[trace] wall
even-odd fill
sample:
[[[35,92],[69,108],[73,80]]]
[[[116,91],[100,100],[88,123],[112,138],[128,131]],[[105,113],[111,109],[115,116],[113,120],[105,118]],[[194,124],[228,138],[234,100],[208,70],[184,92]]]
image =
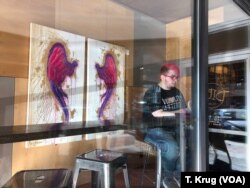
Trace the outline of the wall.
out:
[[[143,15],[136,13],[134,21],[134,32],[136,40],[134,42],[134,86],[142,87],[143,86],[156,83],[159,81],[159,69],[161,65],[165,60],[166,52],[166,31],[165,24],[159,21],[148,16]]]
[[[13,125],[13,120],[14,108],[13,104],[14,100],[14,90],[15,80],[14,78],[0,77],[0,86],[1,90],[0,95],[0,125],[3,126]],[[11,143],[9,144],[0,144],[0,175],[1,173],[0,179],[0,187],[2,187],[1,182],[5,182],[11,174],[11,169],[9,168],[12,164],[12,161],[10,157],[8,157],[12,155],[12,145]]]
[[[167,24],[166,27],[166,39],[167,37],[166,46],[166,60],[170,60],[168,61],[175,60],[181,62],[182,72],[184,74],[182,78],[180,80],[178,86],[181,90],[186,100],[187,101],[191,100],[191,86],[192,82],[191,81],[192,77],[191,72],[191,59],[192,53],[191,55],[192,45],[192,26],[191,17],[189,17]],[[224,8],[222,7],[218,7],[220,8],[213,9],[209,11],[208,18],[209,25],[220,23],[224,21]]]
[[[191,57],[191,49],[192,43],[191,45],[192,31],[192,26],[191,17],[189,17],[167,24],[166,27],[166,36],[167,40],[166,57],[167,60],[186,59],[192,58]],[[213,9],[209,11],[208,19],[209,23],[207,24],[211,25],[223,22],[224,20],[224,9],[225,8],[221,7],[219,8]]]

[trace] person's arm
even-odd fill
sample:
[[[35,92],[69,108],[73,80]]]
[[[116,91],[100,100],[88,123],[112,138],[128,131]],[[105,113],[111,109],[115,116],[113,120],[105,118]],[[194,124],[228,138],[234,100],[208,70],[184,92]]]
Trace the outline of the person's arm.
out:
[[[164,111],[161,109],[157,110],[153,112],[152,113],[153,116],[156,117],[162,117],[175,116],[176,113],[187,113],[187,109],[185,108],[183,109],[181,109],[173,111]]]
[[[153,116],[156,117],[164,117],[171,116],[175,116],[175,112],[173,111],[163,111],[162,109],[158,109],[160,110],[157,110],[153,112],[152,113]]]
[[[154,87],[153,87],[149,89],[145,92],[143,99],[144,102],[143,107],[143,120],[145,121],[152,120],[153,116],[154,117],[152,113],[155,111],[160,109],[161,107],[161,103],[160,88]]]

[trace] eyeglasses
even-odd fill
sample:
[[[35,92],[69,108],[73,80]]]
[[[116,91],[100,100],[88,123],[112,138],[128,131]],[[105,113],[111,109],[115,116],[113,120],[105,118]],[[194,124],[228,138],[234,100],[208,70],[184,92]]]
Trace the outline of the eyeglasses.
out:
[[[177,80],[179,79],[179,76],[171,75],[172,76],[165,75],[163,76],[168,77],[172,79],[173,81],[174,79]]]

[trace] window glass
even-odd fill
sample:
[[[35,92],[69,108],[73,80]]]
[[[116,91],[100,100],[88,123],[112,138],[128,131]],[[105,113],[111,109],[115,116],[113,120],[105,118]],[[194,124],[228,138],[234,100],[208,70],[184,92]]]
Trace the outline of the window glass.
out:
[[[119,0],[77,0],[73,1],[63,0],[45,0],[41,1],[19,0],[9,0],[1,2],[0,11],[0,82],[2,91],[0,95],[0,125],[4,140],[0,147],[0,188],[13,177],[17,178],[30,170],[51,169],[58,169],[62,168],[73,170],[75,165],[77,155],[98,149],[98,160],[106,153],[99,152],[106,149],[128,153],[129,166],[136,177],[141,177],[141,172],[146,165],[153,181],[147,182],[144,177],[144,185],[149,184],[155,187],[154,183],[163,184],[180,183],[180,171],[192,170],[190,157],[196,143],[192,141],[190,133],[193,129],[190,119],[192,95],[191,91],[192,85],[191,63],[192,55],[192,7],[193,1],[185,1],[181,3],[171,0],[139,0],[135,1]],[[78,185],[83,187],[91,185],[90,173],[82,172],[83,178],[79,178]],[[151,119],[144,122],[145,104],[149,106],[153,111],[148,111]],[[161,71],[164,64],[170,64],[172,68]],[[136,178],[131,181],[132,186],[136,184],[142,179]],[[44,176],[36,176],[35,182],[41,182]],[[157,115],[153,117],[154,110],[160,110],[163,114]],[[153,88],[158,88],[146,97],[146,92]],[[155,172],[160,172],[161,178],[156,180]],[[37,172],[26,173],[34,178]],[[118,176],[119,183],[124,181],[123,176]],[[153,142],[157,136],[158,142]],[[145,156],[149,157],[148,164]],[[217,4],[212,8],[219,8]]]
[[[224,170],[237,170],[242,171],[246,170],[246,159],[244,153],[245,153],[247,124],[246,113],[246,60],[239,60],[237,61],[232,61],[224,63],[223,62],[210,65],[208,70],[209,80],[208,96],[209,116],[209,121],[210,161],[210,169],[212,170],[216,169],[223,170],[223,164],[226,168]]]

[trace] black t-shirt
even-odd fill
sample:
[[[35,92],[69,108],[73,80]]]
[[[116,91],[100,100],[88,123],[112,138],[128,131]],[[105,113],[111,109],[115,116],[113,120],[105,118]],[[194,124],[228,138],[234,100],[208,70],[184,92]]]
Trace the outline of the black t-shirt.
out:
[[[177,88],[173,88],[170,90],[165,90],[161,88],[161,94],[162,102],[161,100],[162,108],[165,111],[173,111],[181,109],[186,108],[186,104],[184,98],[182,94]]]

